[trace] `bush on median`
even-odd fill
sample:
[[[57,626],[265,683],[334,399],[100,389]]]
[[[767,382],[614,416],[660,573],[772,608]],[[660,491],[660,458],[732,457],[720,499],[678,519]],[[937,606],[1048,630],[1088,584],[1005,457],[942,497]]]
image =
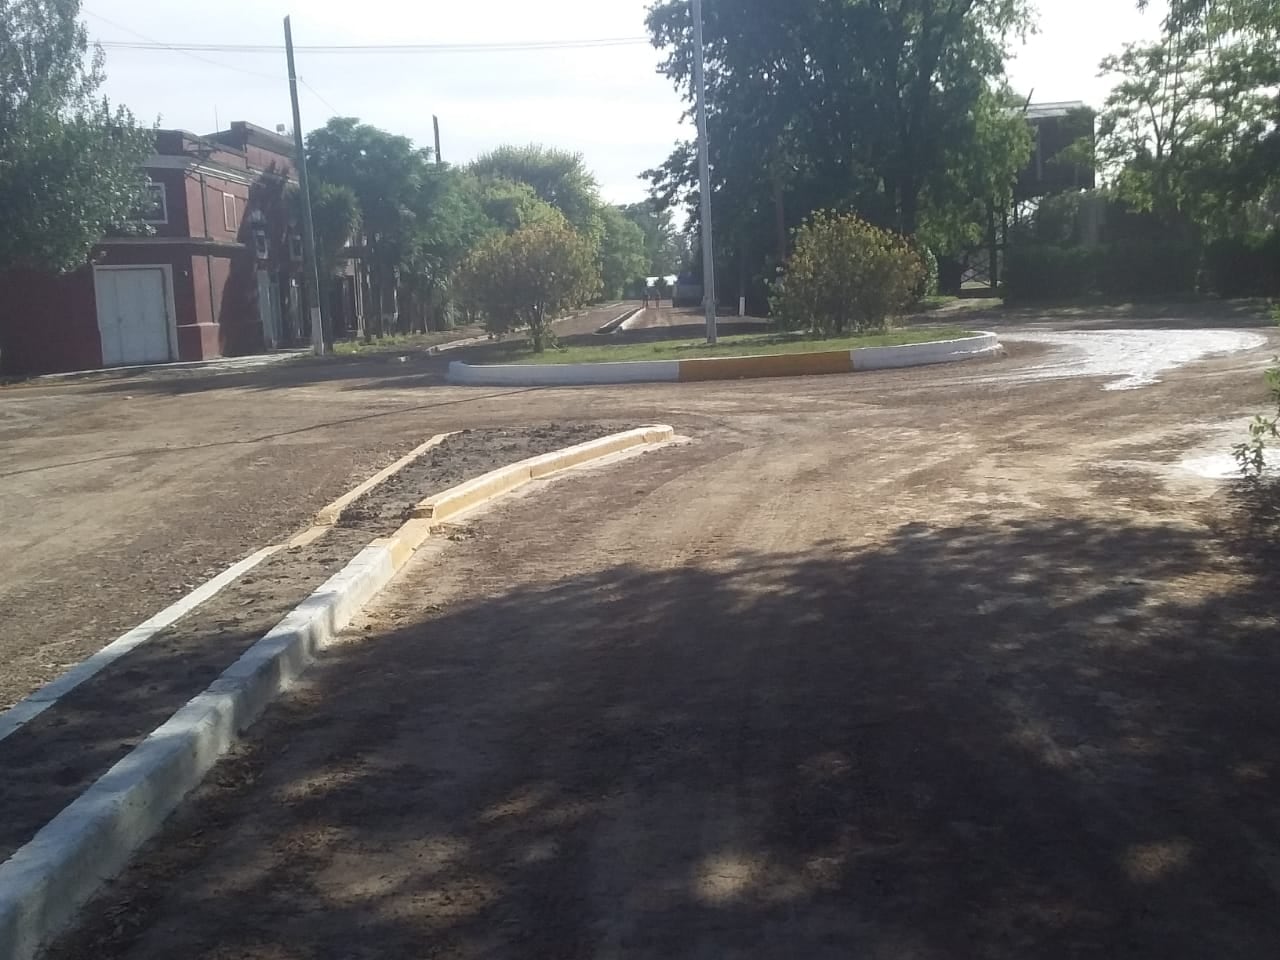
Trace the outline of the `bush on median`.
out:
[[[926,265],[910,241],[901,235],[873,226],[854,215],[819,210],[795,232],[795,249],[772,289],[770,301],[773,314],[786,329],[804,329],[824,337],[883,330],[891,316],[908,309],[926,278]]]

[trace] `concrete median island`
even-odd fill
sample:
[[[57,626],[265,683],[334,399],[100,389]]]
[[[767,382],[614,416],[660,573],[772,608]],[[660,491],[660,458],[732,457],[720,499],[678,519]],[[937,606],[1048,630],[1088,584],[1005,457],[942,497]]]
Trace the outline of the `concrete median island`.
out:
[[[872,336],[829,340],[752,335],[725,338],[715,346],[685,340],[583,347],[521,357],[508,364],[475,365],[455,361],[449,367],[448,380],[454,384],[523,386],[669,382],[802,376],[919,366],[993,356],[1001,349],[997,334],[951,330],[907,330]]]

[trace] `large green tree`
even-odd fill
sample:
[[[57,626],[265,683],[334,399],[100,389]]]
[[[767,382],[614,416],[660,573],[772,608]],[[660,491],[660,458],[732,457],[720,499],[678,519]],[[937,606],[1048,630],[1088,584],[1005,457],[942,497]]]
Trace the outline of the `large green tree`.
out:
[[[85,264],[93,246],[111,229],[133,220],[146,183],[142,163],[154,149],[153,134],[139,127],[127,109],[112,106],[97,95],[104,78],[102,49],[89,50],[87,32],[79,20],[80,0],[0,0],[0,224],[0,272],[19,266],[67,271]]]
[[[621,207],[623,215],[637,225],[642,231],[647,262],[644,275],[664,277],[677,274],[681,268],[685,255],[683,239],[675,230],[671,210],[662,208],[651,199]]]
[[[601,204],[596,180],[586,167],[582,155],[536,144],[524,146],[504,145],[475,159],[468,167],[472,173],[483,178],[511,181],[528,185],[537,197],[559,210],[571,226],[590,239],[598,241],[602,227],[600,210]]]
[[[494,234],[484,240],[469,254],[459,269],[457,280],[461,300],[471,312],[482,317],[490,331],[502,333],[521,327],[528,328],[535,353],[544,351],[549,338],[549,321],[560,311],[578,306],[599,295],[600,277],[595,247],[558,214],[509,233]]]
[[[818,208],[854,209],[873,222],[913,235],[935,219],[945,226],[936,231],[954,236],[957,206],[968,212],[974,196],[961,189],[984,166],[1006,176],[1025,160],[1030,143],[991,104],[1002,88],[1006,41],[1030,25],[1026,0],[839,0],[705,0],[709,135],[721,256],[763,275],[786,256],[788,230]],[[665,72],[684,91],[690,88],[692,39],[689,6],[684,0],[659,0],[650,11],[648,23],[654,44],[668,51]],[[683,144],[653,176],[656,196],[665,203],[688,202],[696,222],[696,171],[691,144]]]
[[[1132,206],[1153,213],[1160,222],[1186,224],[1210,236],[1240,231],[1280,185],[1280,6],[1272,0],[1173,0],[1156,42],[1129,46],[1104,60],[1101,68],[1117,80],[1100,119],[1098,159],[1120,197]]]
[[[306,145],[309,170],[317,180],[348,188],[358,200],[363,219],[363,251],[370,277],[371,307],[379,333],[389,321],[398,321],[396,294],[400,272],[415,230],[413,207],[430,169],[430,152],[416,147],[409,138],[392,134],[353,118],[332,118],[325,126],[308,134]]]
[[[630,219],[617,207],[606,206],[601,209],[602,233],[599,248],[600,269],[604,296],[608,298],[618,298],[639,287],[648,273],[650,261],[645,248],[645,237],[641,227]]]

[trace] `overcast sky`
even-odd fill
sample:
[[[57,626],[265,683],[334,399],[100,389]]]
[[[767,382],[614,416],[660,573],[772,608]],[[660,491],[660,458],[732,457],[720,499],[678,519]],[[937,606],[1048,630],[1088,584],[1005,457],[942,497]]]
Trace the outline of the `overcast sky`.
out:
[[[491,53],[299,54],[304,129],[315,128],[336,111],[430,144],[432,113],[441,116],[444,159],[460,163],[500,143],[543,142],[583,152],[611,202],[641,199],[646,187],[637,174],[660,163],[687,130],[680,125],[684,100],[656,70],[662,54],[645,44],[590,49]],[[268,44],[282,42],[282,17],[292,12],[295,44],[491,43],[641,37],[647,0],[362,0],[223,0],[212,6],[187,6],[166,0],[85,0],[86,22],[95,41]],[[107,48],[108,96],[131,107],[141,120],[206,133],[240,118],[271,128],[290,119],[283,55],[207,52],[198,54]],[[1109,86],[1097,77],[1097,61],[1126,41],[1151,38],[1157,32],[1160,7],[1139,15],[1128,0],[1039,0],[1041,32],[1020,50],[1010,69],[1015,86],[1040,101],[1079,99],[1099,106]]]

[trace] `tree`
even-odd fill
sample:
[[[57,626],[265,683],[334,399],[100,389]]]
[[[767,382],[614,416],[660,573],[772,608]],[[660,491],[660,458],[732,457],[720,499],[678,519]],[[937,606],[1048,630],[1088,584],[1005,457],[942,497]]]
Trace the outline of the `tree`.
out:
[[[570,226],[561,216],[520,228],[513,233],[488,236],[470,253],[459,268],[457,282],[460,298],[467,308],[483,317],[489,331],[500,334],[522,326],[528,327],[535,353],[544,352],[548,337],[547,321],[562,310],[579,306],[598,295],[601,284],[595,247]]]
[[[138,127],[129,111],[96,97],[104,78],[104,57],[99,47],[90,54],[87,33],[79,20],[80,0],[0,0],[0,153],[0,273],[17,266],[64,271],[84,265],[93,247],[111,229],[134,221],[146,185],[143,162],[154,150],[153,134]]]
[[[678,274],[685,254],[682,239],[675,231],[670,210],[661,208],[653,199],[620,207],[621,211],[625,217],[640,227],[644,240],[645,255],[648,262],[644,275],[664,277]]]
[[[619,298],[649,275],[650,261],[645,249],[645,237],[641,227],[625,216],[619,208],[607,205],[601,211],[603,229],[599,249],[600,268],[604,297]]]
[[[364,255],[370,274],[371,296],[380,331],[388,317],[398,319],[396,294],[400,270],[406,259],[416,225],[415,205],[432,168],[429,151],[416,148],[410,138],[394,135],[353,118],[332,118],[326,125],[308,135],[306,145],[309,168],[315,179],[350,189],[358,200],[363,220]]]
[[[451,167],[431,167],[410,204],[411,226],[403,253],[402,284],[408,296],[408,313],[416,329],[441,328],[452,322],[450,279],[465,256],[484,236],[495,229],[493,222],[487,217],[465,174]]]
[[[331,277],[337,273],[341,264],[342,254],[361,227],[362,215],[357,196],[349,187],[322,182],[318,182],[313,185],[312,215],[315,229],[317,256],[322,278]],[[294,204],[300,222],[300,202],[295,198]]]
[[[774,0],[708,0],[705,6],[709,137],[721,258],[760,279],[787,256],[788,230],[817,208],[853,210],[872,222],[910,234],[940,223],[938,230],[954,236],[959,218],[975,219],[973,194],[960,188],[990,169],[997,195],[1011,186],[1012,174],[1026,158],[1030,143],[990,107],[1002,88],[1007,41],[1031,23],[1026,0],[852,0],[824,3],[778,3]],[[659,0],[647,21],[654,44],[669,52],[664,72],[684,90],[689,90],[692,42],[688,4],[681,0]],[[661,203],[687,202],[696,225],[697,179],[691,144],[680,144],[664,166],[650,174]]]
[[[1102,69],[1118,77],[1101,119],[1098,156],[1122,200],[1139,209],[1149,211],[1165,224],[1186,223],[1211,237],[1241,230],[1280,183],[1280,101],[1275,92],[1280,83],[1280,61],[1275,52],[1280,39],[1280,9],[1271,0],[1173,0],[1157,43],[1130,47],[1103,61]]]
[[[547,219],[558,213],[555,207],[539,197],[529,184],[497,177],[473,174],[468,175],[467,186],[486,218],[496,227],[507,232],[511,232],[540,220]]]
[[[925,264],[905,237],[868,224],[855,215],[819,211],[796,231],[795,250],[775,291],[772,308],[782,324],[795,328],[805,328],[823,337],[884,328],[888,318],[909,306],[925,274]]]
[[[602,226],[600,218],[601,203],[595,178],[586,168],[582,155],[536,144],[524,146],[505,145],[479,157],[470,164],[469,170],[479,177],[527,184],[539,198],[559,210],[571,226],[588,238],[598,239]]]

